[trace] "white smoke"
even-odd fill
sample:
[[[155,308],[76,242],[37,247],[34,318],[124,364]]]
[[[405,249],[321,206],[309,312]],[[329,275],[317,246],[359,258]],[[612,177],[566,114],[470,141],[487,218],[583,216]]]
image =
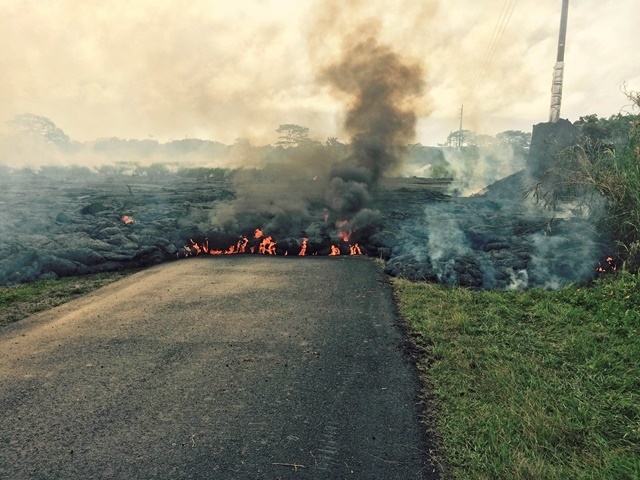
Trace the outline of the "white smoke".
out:
[[[454,194],[464,197],[481,193],[488,186],[499,180],[519,171],[524,168],[526,160],[522,154],[516,154],[510,144],[497,142],[485,146],[477,147],[463,147],[459,150],[455,148],[444,148],[443,152],[453,178],[450,190]]]

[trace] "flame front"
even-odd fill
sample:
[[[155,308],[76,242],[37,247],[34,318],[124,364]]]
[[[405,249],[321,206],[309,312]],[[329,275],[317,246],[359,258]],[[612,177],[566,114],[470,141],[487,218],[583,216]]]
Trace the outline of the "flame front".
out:
[[[309,250],[310,246],[308,238],[303,238],[298,244],[300,249],[295,248],[292,252],[282,247],[278,247],[277,243],[271,235],[265,236],[262,229],[257,228],[254,232],[253,239],[245,237],[241,237],[236,243],[224,248],[211,248],[208,237],[199,243],[193,239],[189,239],[189,244],[184,246],[183,256],[187,257],[201,255],[224,255],[245,254],[278,255],[316,256],[320,253],[326,252],[326,245],[317,245],[313,247],[311,253]],[[349,251],[349,255],[364,255],[362,248],[357,244],[351,244],[348,242],[351,231],[347,232],[340,232],[338,235],[341,241],[340,246],[335,244],[329,245],[330,249],[329,256],[340,256],[348,245]]]

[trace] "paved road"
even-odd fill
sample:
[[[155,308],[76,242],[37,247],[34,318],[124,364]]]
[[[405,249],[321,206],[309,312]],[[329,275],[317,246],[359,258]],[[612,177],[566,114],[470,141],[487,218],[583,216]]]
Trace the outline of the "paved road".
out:
[[[407,479],[434,478],[427,454],[429,446],[416,420],[417,382],[413,367],[403,353],[389,284],[374,263],[364,258],[272,258],[243,256],[188,259],[151,268],[108,286],[78,300],[12,325],[0,331],[0,479],[186,478],[199,479]]]

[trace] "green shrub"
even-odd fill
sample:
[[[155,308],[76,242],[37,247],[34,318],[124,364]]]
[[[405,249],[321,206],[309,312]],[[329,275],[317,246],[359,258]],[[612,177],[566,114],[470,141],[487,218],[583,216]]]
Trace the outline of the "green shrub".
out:
[[[582,134],[578,144],[562,151],[558,156],[554,167],[543,173],[539,181],[529,188],[529,194],[548,208],[554,209],[569,204],[585,207],[594,220],[594,224],[599,230],[610,235],[616,247],[615,256],[617,261],[634,273],[640,269],[640,115],[628,114],[624,122],[620,120],[620,115],[602,121],[599,128],[596,116],[583,117],[577,124],[582,127]],[[627,93],[634,109],[640,109],[640,93]],[[597,202],[597,198],[602,198],[605,202]],[[603,203],[602,208],[597,208],[599,203]],[[612,128],[618,124],[618,131]]]

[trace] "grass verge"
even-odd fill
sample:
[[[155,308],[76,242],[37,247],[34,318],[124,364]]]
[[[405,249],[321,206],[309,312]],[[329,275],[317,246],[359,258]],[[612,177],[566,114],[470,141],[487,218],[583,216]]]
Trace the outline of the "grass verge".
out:
[[[85,276],[63,278],[56,280],[40,281],[14,286],[0,286],[0,328],[40,311],[62,304],[98,288],[118,280],[134,272],[132,271],[103,273]]]
[[[448,473],[459,479],[640,479],[640,276],[623,272],[615,278],[604,279],[591,286],[572,286],[556,291],[532,290],[520,292],[494,291],[475,291],[395,280],[394,286],[400,310],[414,339],[425,355],[419,361],[420,375],[435,395],[438,411],[436,425]]]

